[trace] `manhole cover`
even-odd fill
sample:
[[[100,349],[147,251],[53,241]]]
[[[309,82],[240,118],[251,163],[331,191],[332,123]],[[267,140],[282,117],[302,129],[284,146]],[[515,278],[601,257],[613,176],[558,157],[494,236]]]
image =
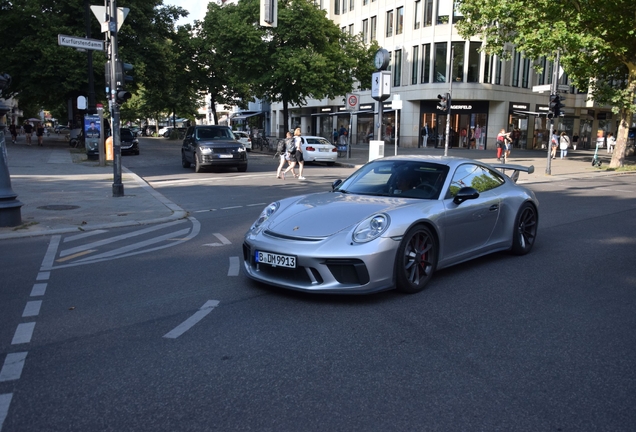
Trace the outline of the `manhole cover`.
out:
[[[71,205],[45,205],[47,206],[43,206],[37,207],[38,209],[49,210],[71,210],[80,208],[79,206]]]

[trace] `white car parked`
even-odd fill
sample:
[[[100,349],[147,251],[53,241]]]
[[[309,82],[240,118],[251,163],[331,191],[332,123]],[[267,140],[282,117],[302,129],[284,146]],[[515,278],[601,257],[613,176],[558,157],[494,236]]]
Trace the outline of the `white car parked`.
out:
[[[336,147],[332,144],[326,138],[318,136],[302,136],[302,143],[301,145],[303,153],[303,158],[305,162],[324,162],[328,165],[332,165],[336,162],[338,155]]]
[[[237,140],[243,144],[247,151],[251,151],[252,147],[251,139],[248,133],[244,131],[232,131],[235,136]]]

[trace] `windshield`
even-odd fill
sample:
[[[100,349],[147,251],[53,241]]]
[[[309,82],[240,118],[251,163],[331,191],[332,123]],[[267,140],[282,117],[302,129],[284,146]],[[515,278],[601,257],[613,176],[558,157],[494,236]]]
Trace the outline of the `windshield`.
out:
[[[196,138],[200,140],[228,140],[226,139],[234,140],[234,136],[229,128],[225,127],[211,127],[207,128],[196,128]]]
[[[448,166],[427,162],[396,160],[387,161],[383,160],[366,164],[334,189],[338,192],[377,196],[388,196],[427,199],[438,199],[448,172]]]

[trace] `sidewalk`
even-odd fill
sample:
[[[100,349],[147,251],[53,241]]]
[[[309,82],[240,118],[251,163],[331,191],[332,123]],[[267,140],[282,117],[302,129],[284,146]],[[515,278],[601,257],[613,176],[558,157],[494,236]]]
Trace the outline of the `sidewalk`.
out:
[[[11,181],[12,190],[23,205],[21,209],[22,225],[17,227],[0,227],[0,240],[14,238],[84,231],[117,227],[156,223],[179,219],[187,216],[187,212],[168,200],[153,189],[142,179],[122,166],[122,182],[124,186],[124,197],[112,197],[113,169],[112,165],[100,167],[97,161],[82,161],[83,153],[72,153],[62,135],[52,135],[44,139],[44,147],[25,145],[24,136],[19,137],[17,145],[7,141],[7,160]],[[530,151],[513,149],[509,163],[535,166],[535,171],[532,175],[522,174],[519,183],[556,181],[573,178],[606,176],[614,174],[591,167],[591,162],[594,152],[589,150],[570,151],[566,160],[552,159],[551,175],[545,174],[548,154],[544,151]],[[368,162],[369,145],[354,145],[351,149],[351,158],[342,157],[338,159],[337,165],[354,168]],[[486,151],[459,149],[448,150],[448,156],[465,157],[497,165],[494,149]],[[417,154],[443,156],[444,148],[400,148],[397,155]],[[605,167],[609,162],[609,155],[605,152],[598,152]],[[391,156],[395,153],[394,146],[386,146],[384,156]],[[255,156],[260,152],[251,152]]]
[[[62,135],[52,135],[44,138],[44,145],[39,147],[34,136],[32,146],[26,146],[24,135],[19,137],[16,145],[5,139],[7,150],[7,162],[11,180],[11,188],[23,205],[21,209],[22,225],[17,227],[0,227],[0,239],[86,231],[98,229],[156,223],[179,219],[188,216],[186,212],[154,190],[142,179],[122,166],[122,182],[124,186],[124,197],[112,197],[113,165],[100,167],[98,161],[87,161],[84,153],[73,153]]]

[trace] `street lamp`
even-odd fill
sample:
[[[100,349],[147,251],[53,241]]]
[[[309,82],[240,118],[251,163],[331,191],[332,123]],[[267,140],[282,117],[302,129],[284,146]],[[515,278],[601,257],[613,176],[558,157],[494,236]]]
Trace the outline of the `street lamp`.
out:
[[[6,145],[4,131],[5,127],[4,120],[6,113],[10,111],[11,107],[2,97],[2,93],[10,85],[11,77],[4,73],[0,75],[0,227],[11,227],[21,225],[21,206],[23,205],[17,198],[17,194],[14,193],[11,187],[11,182],[6,157]]]

